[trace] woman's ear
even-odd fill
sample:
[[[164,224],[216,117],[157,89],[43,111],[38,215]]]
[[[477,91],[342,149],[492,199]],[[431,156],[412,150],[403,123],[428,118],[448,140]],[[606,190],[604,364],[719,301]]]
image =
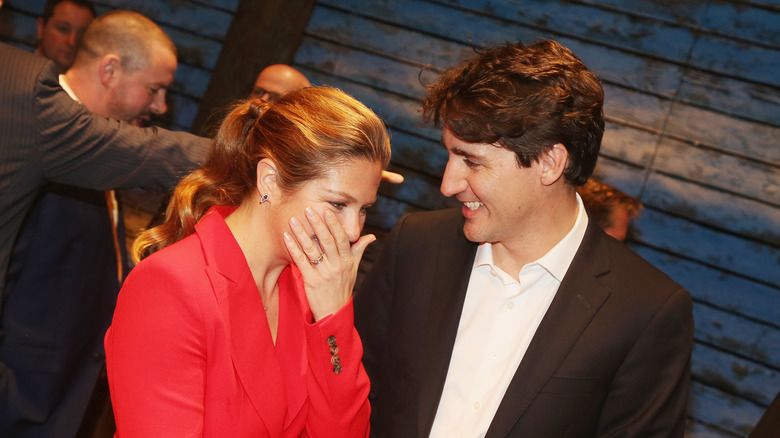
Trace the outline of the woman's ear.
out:
[[[275,163],[266,157],[258,162],[257,167],[257,178],[256,185],[259,196],[267,195],[271,198],[278,194],[277,175],[277,168]]]
[[[553,184],[561,178],[568,162],[568,151],[562,144],[557,143],[542,155],[541,160],[542,167],[541,178],[542,184],[548,186]]]

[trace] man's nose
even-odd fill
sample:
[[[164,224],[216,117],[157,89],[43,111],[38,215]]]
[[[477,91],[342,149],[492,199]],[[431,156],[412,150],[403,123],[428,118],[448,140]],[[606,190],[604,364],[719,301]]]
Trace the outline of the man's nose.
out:
[[[161,90],[156,93],[150,106],[150,111],[155,114],[160,115],[164,114],[167,111],[166,96],[165,90]]]
[[[441,193],[446,197],[450,197],[458,194],[464,191],[466,187],[465,179],[462,176],[455,165],[454,166],[451,161],[447,163],[440,188]]]

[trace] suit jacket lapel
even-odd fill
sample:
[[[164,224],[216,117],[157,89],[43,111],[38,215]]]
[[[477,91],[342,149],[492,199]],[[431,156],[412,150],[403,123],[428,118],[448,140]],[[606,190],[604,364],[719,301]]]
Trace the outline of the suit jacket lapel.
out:
[[[200,238],[207,265],[205,269],[211,281],[214,293],[228,330],[230,341],[230,352],[237,375],[252,404],[268,429],[271,436],[281,436],[283,432],[283,421],[287,403],[283,377],[259,293],[243,254],[223,219],[229,212],[222,209],[213,209],[201,220],[196,229]]]
[[[422,358],[420,387],[418,436],[428,436],[435,417],[445,381],[464,302],[475,255],[478,245],[468,241],[463,234],[463,220],[457,222],[455,228],[444,233],[438,244],[433,276],[434,282],[429,317],[426,325],[424,354]],[[453,239],[453,234],[457,234],[457,238]]]
[[[610,293],[603,288],[598,278],[609,271],[609,263],[608,250],[596,224],[590,221],[582,243],[573,260],[549,308],[535,334],[507,390],[487,432],[486,438],[505,437],[524,412],[570,350]],[[594,254],[601,256],[594,259]]]

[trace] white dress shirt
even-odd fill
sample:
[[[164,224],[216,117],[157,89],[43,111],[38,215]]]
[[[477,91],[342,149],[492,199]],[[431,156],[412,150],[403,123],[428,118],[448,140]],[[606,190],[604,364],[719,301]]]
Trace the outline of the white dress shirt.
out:
[[[493,263],[492,244],[482,243],[477,251],[444,387],[430,436],[438,438],[465,437],[484,437],[504,395],[542,319],[547,311],[574,256],[582,241],[588,221],[581,198],[577,194],[578,214],[575,223],[565,237],[541,258],[525,265],[515,277],[503,271]]]

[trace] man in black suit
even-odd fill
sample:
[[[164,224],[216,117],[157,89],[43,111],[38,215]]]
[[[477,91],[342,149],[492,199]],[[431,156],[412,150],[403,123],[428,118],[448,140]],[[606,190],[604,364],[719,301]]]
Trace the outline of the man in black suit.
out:
[[[56,417],[50,416],[67,390],[51,386],[57,373],[75,373],[75,379],[95,379],[92,369],[78,374],[73,368],[64,371],[60,366],[69,361],[71,344],[57,335],[57,328],[82,318],[86,321],[91,308],[113,303],[85,303],[78,296],[46,307],[49,297],[11,292],[5,288],[9,257],[21,225],[37,196],[47,183],[53,182],[94,190],[140,187],[156,190],[171,188],[188,170],[196,168],[205,157],[210,140],[183,133],[176,133],[156,128],[139,128],[126,123],[92,114],[68,95],[59,84],[57,65],[40,57],[6,45],[0,44],[0,138],[0,293],[3,309],[0,337],[0,435],[21,436],[31,427],[45,423],[31,436],[65,436],[81,419],[78,413],[66,411]],[[95,338],[91,325],[84,323],[85,336]],[[91,354],[90,346],[77,355]],[[147,92],[160,93],[158,87],[151,87]],[[35,322],[46,322],[43,326],[35,327]],[[47,308],[42,313],[36,303]],[[117,93],[125,98],[130,94]]]
[[[490,48],[446,72],[428,89],[422,109],[425,119],[443,127],[442,143],[450,154],[441,185],[443,195],[457,197],[463,208],[407,215],[395,226],[355,298],[355,322],[364,344],[364,362],[372,384],[372,435],[379,437],[588,437],[599,436],[666,437],[683,436],[690,372],[693,326],[691,296],[682,288],[590,221],[575,189],[589,178],[595,165],[604,128],[602,83],[573,53],[554,41],[540,41],[527,46],[520,43]]]

